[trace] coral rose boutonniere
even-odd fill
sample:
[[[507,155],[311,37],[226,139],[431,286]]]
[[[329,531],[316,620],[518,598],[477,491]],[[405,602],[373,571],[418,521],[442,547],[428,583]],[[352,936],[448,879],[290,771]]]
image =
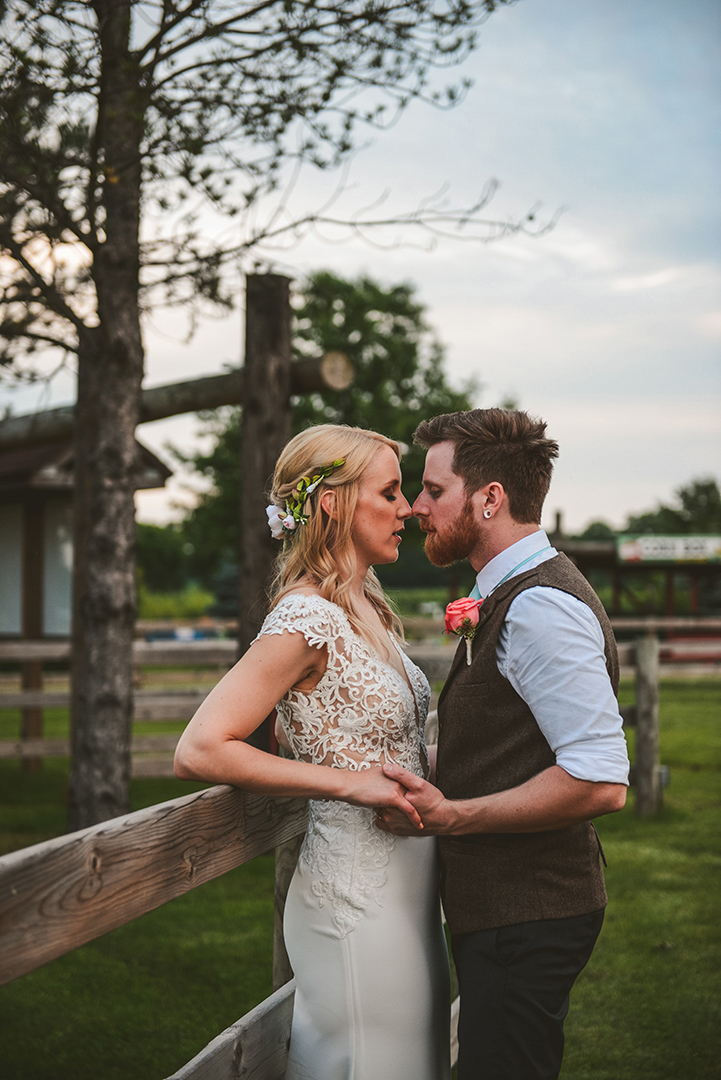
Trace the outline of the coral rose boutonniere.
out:
[[[483,603],[483,599],[476,600],[465,597],[452,602],[447,606],[445,616],[445,629],[447,633],[456,635],[464,638],[466,642],[466,655],[467,665],[471,665],[471,643],[476,634],[480,616],[480,609]]]

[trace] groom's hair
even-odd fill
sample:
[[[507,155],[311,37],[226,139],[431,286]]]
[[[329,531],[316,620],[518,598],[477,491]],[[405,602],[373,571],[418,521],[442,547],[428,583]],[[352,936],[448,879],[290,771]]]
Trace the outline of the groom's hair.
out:
[[[543,504],[550,485],[554,459],[558,457],[559,449],[556,442],[545,437],[546,423],[522,411],[492,408],[444,414],[420,423],[414,434],[414,442],[426,448],[445,441],[455,443],[453,471],[462,478],[469,496],[485,485],[495,481],[502,485],[508,497],[511,516],[519,523],[540,523]]]

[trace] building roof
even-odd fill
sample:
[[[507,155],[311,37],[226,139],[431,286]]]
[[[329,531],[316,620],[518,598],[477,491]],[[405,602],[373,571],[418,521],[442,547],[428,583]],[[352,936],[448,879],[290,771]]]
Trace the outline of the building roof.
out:
[[[38,445],[8,450],[0,452],[0,494],[21,494],[29,490],[40,491],[71,492],[74,486],[74,446],[72,440],[63,440]],[[138,466],[136,489],[149,489],[163,487],[172,472],[158,457],[136,439]]]

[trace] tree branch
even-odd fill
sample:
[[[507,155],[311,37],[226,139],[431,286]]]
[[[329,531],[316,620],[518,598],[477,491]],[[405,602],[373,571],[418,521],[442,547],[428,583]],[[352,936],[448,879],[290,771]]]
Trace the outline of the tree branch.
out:
[[[0,229],[0,246],[4,247],[15,261],[22,267],[35,284],[41,293],[48,307],[57,315],[67,320],[78,330],[84,326],[84,322],[69,306],[53,286],[46,282],[42,275],[33,266],[25,256],[20,245],[6,229]]]

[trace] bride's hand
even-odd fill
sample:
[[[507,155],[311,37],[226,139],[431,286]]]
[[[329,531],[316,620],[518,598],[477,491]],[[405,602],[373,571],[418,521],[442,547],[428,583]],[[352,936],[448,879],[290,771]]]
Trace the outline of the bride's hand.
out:
[[[447,831],[444,809],[448,804],[441,791],[432,784],[394,763],[389,763],[383,766],[383,773],[403,786],[406,800],[414,806],[422,821],[422,826],[427,834],[441,833]],[[417,835],[418,828],[409,828],[408,821],[390,809],[385,811],[377,817],[376,825],[383,830],[398,835]]]
[[[356,771],[344,770],[344,777],[348,782],[348,786],[343,795],[344,801],[356,805],[374,809],[379,813],[383,811],[398,814],[406,823],[411,822],[410,831],[414,833],[424,828],[421,818],[417,810],[407,799],[404,787],[399,783],[388,778],[380,766]]]

